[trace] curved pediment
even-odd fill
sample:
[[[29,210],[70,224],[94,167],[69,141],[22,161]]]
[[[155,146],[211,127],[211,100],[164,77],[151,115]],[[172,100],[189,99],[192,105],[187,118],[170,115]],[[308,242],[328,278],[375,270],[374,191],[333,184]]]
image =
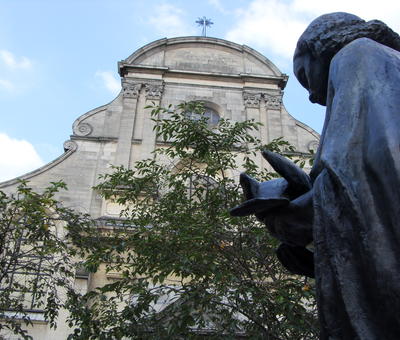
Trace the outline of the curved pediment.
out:
[[[235,75],[246,74],[278,77],[283,75],[278,68],[268,59],[256,51],[247,46],[238,44],[221,39],[204,37],[181,37],[169,39],[161,39],[151,43],[139,49],[126,59],[119,63],[121,76],[125,74],[124,68],[131,66],[139,66],[161,68],[168,70],[192,72],[204,72],[218,74],[230,74]]]

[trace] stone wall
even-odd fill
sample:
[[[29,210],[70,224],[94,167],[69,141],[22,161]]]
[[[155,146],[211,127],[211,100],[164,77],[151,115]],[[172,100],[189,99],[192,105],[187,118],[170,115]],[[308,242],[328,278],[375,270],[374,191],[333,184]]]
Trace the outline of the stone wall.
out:
[[[71,138],[64,144],[65,153],[52,162],[39,169],[20,177],[29,181],[31,186],[39,190],[47,186],[50,181],[65,180],[69,190],[61,193],[58,198],[67,206],[91,214],[94,218],[118,216],[118,207],[104,201],[92,187],[97,184],[99,175],[110,171],[110,165],[123,165],[130,168],[135,161],[149,157],[158,143],[154,132],[149,110],[144,108],[149,104],[167,106],[195,100],[202,101],[222,117],[237,121],[252,119],[265,125],[257,134],[264,144],[275,138],[282,137],[290,142],[301,152],[306,152],[318,144],[319,136],[315,131],[291,117],[282,104],[283,91],[287,81],[287,76],[283,74],[266,58],[251,48],[220,39],[200,37],[184,37],[171,39],[162,39],[146,45],[118,64],[122,88],[120,94],[110,103],[83,114],[74,122]],[[40,339],[66,338],[63,334],[68,331],[61,319],[62,326],[55,333],[42,323],[35,328],[35,333],[40,333]],[[97,273],[89,277],[76,279],[80,289],[88,289],[108,280],[105,274]],[[17,178],[0,184],[0,189],[11,193],[17,185]],[[268,166],[259,154],[256,160],[261,166]]]

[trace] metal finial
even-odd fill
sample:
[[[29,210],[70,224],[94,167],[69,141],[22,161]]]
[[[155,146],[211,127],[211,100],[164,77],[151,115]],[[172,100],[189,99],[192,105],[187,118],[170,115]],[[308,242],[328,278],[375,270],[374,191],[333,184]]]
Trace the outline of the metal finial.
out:
[[[214,23],[210,20],[212,19],[207,19],[204,15],[203,17],[199,17],[197,21],[196,19],[196,23],[200,26],[202,26],[202,36],[206,37],[206,31],[207,27],[212,27],[210,26]]]

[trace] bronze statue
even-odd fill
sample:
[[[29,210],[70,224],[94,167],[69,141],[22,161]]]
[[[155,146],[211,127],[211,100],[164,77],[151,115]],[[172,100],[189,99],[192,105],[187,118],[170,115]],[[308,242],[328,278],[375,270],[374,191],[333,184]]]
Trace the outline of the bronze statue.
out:
[[[315,277],[322,339],[337,340],[389,340],[400,339],[400,49],[400,37],[382,22],[375,20],[367,22],[353,15],[345,13],[333,13],[319,17],[313,21],[299,39],[294,57],[294,72],[299,81],[310,93],[310,101],[326,106],[326,117],[317,154],[309,177],[294,165],[271,153],[263,154],[284,178],[277,184],[259,183],[242,174],[241,181],[247,201],[230,211],[234,215],[246,215],[254,213],[282,243],[277,252],[279,260],[292,272]],[[314,255],[305,247],[312,241],[314,245]],[[271,204],[273,198],[281,198],[281,203]]]

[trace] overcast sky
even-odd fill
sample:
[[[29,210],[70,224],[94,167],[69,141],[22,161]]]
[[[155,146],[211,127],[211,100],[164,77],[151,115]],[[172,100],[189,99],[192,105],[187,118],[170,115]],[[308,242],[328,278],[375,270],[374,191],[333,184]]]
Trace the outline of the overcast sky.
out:
[[[299,86],[292,73],[292,56],[297,39],[310,21],[319,15],[335,11],[347,11],[368,20],[379,19],[385,22],[396,31],[400,32],[400,1],[338,0],[333,1],[313,0],[206,0],[198,1],[110,0],[0,0],[0,181],[12,178],[32,170],[54,159],[63,152],[62,143],[70,138],[72,122],[87,111],[110,102],[120,91],[120,82],[117,70],[117,62],[127,57],[140,47],[160,38],[201,34],[201,28],[195,25],[196,18],[204,16],[211,18],[214,24],[208,32],[209,36],[225,39],[250,46],[263,54],[290,77],[285,93],[284,102],[289,112],[296,118],[320,132],[324,117],[324,108],[308,102],[306,91]]]

